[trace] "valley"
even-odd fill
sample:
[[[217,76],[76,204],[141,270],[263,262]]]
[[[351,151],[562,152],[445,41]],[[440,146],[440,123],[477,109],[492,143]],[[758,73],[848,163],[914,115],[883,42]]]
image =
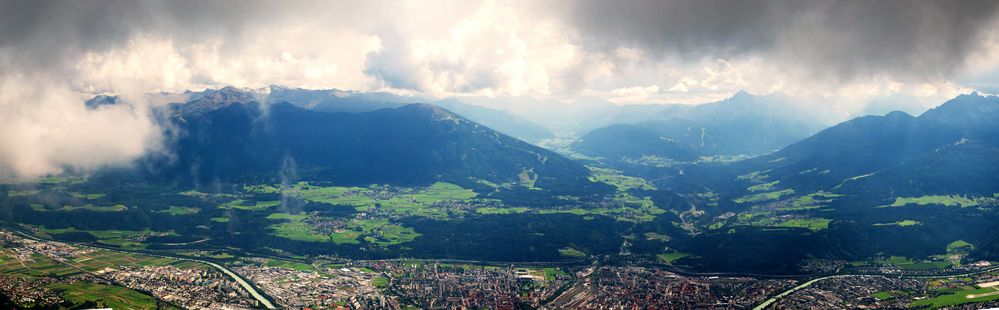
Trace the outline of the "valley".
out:
[[[438,107],[407,105],[353,114],[318,112],[280,103],[265,107],[244,91],[228,88],[191,95],[189,101],[159,110],[190,134],[176,137],[177,154],[169,159],[152,156],[140,162],[143,172],[112,168],[95,174],[51,176],[35,181],[10,179],[1,184],[3,225],[43,243],[59,242],[102,251],[155,258],[163,262],[130,264],[130,260],[100,259],[129,272],[161,272],[133,269],[187,262],[223,272],[209,277],[231,279],[230,289],[244,300],[213,299],[247,306],[288,307],[352,305],[356,308],[443,307],[438,303],[458,295],[487,308],[584,307],[591,303],[620,302],[619,306],[635,305],[630,299],[616,300],[616,290],[631,290],[662,307],[791,305],[837,282],[865,283],[872,289],[835,297],[859,305],[940,307],[966,303],[946,294],[969,295],[967,303],[992,301],[989,288],[979,286],[992,275],[999,193],[991,186],[949,184],[929,193],[910,180],[933,181],[905,164],[931,156],[956,156],[939,150],[956,145],[958,154],[992,153],[990,127],[969,127],[951,135],[938,122],[898,115],[861,118],[834,126],[768,155],[706,153],[737,158],[733,160],[696,159],[649,151],[662,147],[660,138],[638,139],[620,137],[588,141],[614,148],[617,141],[628,141],[630,151],[578,157],[573,144],[556,153],[501,134]],[[854,147],[886,149],[906,130],[932,130],[941,138],[869,158],[868,152],[827,154]],[[388,121],[405,123],[367,132],[368,138],[384,141],[378,148],[337,131],[329,122],[359,124]],[[34,280],[54,288],[79,282],[74,273],[53,273]],[[870,138],[857,147],[848,137],[863,135],[872,125],[886,131],[887,138]],[[927,289],[937,279],[961,279],[977,275],[948,290]],[[973,94],[937,108],[957,110],[981,97]],[[291,142],[285,135],[316,135],[317,143]],[[986,172],[958,170],[975,180],[992,182]],[[55,289],[48,295],[55,303],[75,300]],[[411,144],[413,131],[432,138],[430,144]],[[175,305],[189,301],[165,299],[153,292],[153,301]],[[124,285],[124,290],[139,288],[137,299],[149,298],[148,288]],[[411,155],[398,160],[369,153],[392,154],[404,151]],[[668,292],[684,287],[702,287],[703,291]],[[650,282],[637,288],[628,282],[639,279]],[[894,277],[913,279],[909,282],[885,281]],[[134,280],[114,278],[120,286]],[[986,148],[960,149],[972,143]],[[265,124],[257,119],[267,108]],[[334,146],[355,149],[330,152]],[[653,161],[636,161],[632,158],[660,158]],[[96,286],[109,280],[90,279]]]

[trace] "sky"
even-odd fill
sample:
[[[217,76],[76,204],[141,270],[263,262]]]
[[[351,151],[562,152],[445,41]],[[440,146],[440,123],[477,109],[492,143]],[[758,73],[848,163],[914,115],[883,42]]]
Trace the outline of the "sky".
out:
[[[416,94],[430,97],[483,98],[534,104],[600,99],[619,104],[676,103],[694,104],[720,100],[742,90],[755,94],[782,94],[799,99],[800,104],[845,115],[885,110],[877,104],[921,110],[964,92],[999,93],[999,1],[650,1],[561,0],[554,1],[0,1],[0,116],[0,172],[37,176],[73,168],[90,169],[117,164],[162,149],[163,129],[151,118],[144,94],[231,86],[255,88],[273,84],[314,89],[331,88]],[[102,92],[119,95],[131,104],[87,110],[79,102]]]

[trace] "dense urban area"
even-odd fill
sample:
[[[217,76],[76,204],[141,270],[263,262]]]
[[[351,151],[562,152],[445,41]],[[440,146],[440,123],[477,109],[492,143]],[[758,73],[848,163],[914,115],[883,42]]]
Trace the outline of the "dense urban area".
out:
[[[907,272],[901,268],[850,269],[870,274],[843,274],[820,277],[766,278],[743,276],[700,276],[671,272],[669,268],[605,265],[597,263],[573,266],[486,265],[469,263],[425,260],[394,260],[372,261],[322,260],[307,263],[267,258],[231,258],[207,252],[188,252],[191,257],[203,257],[225,262],[222,266],[205,260],[146,254],[37,239],[15,230],[4,230],[0,232],[1,257],[0,292],[7,306],[52,308],[76,305],[125,309],[237,309],[260,308],[305,309],[720,309],[745,309],[769,307],[776,309],[826,309],[837,308],[878,309],[954,307],[968,309],[999,305],[999,276],[990,262],[978,262],[945,270]],[[932,273],[950,273],[944,277]]]

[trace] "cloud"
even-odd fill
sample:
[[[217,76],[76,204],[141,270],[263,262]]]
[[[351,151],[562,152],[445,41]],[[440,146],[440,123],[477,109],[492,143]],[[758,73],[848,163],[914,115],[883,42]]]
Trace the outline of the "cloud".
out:
[[[644,1],[569,0],[548,2],[487,0],[373,1],[53,1],[0,0],[0,105],[5,111],[0,117],[0,169],[28,176],[124,164],[160,147],[163,131],[150,116],[146,93],[226,86],[251,87],[279,84],[296,87],[415,92],[437,97],[472,96],[522,99],[532,105],[572,101],[588,95],[620,103],[697,103],[718,100],[742,89],[758,94],[785,93],[844,116],[863,109],[863,102],[900,93],[915,96],[926,102],[972,88],[995,90],[999,62],[999,36],[988,31],[997,27],[995,1],[967,1],[956,5],[933,1]],[[129,105],[90,110],[82,108],[82,99],[104,92],[123,95]]]
[[[586,46],[609,51],[624,46],[638,48],[660,57],[680,57],[690,60],[702,58],[731,58],[760,56],[789,67],[785,70],[804,70],[813,75],[836,81],[844,81],[863,76],[889,75],[897,79],[924,81],[949,77],[963,67],[969,55],[983,48],[981,37],[995,28],[987,27],[995,20],[999,1],[969,1],[956,4],[940,1],[776,1],[761,0],[739,1],[666,1],[650,0],[620,1],[572,0],[566,18],[582,35]]]
[[[261,86],[273,83],[315,88],[330,87],[331,82],[341,81],[343,86],[360,88],[368,83],[362,72],[363,56],[376,46],[377,39],[339,25],[365,26],[363,15],[380,9],[385,3],[234,1],[99,1],[86,3],[57,1],[0,1],[0,84],[0,105],[4,112],[0,116],[0,173],[30,178],[69,170],[88,171],[111,165],[125,165],[150,152],[162,151],[164,129],[153,118],[145,92],[175,91],[224,85]],[[126,104],[90,110],[84,108],[83,101],[94,94],[106,92],[121,95]],[[286,23],[303,17],[307,22]],[[315,5],[322,5],[322,10],[309,10]],[[315,23],[333,19],[336,23]]]
[[[54,83],[38,77],[4,74],[0,79],[0,133],[0,170],[21,177],[35,177],[59,173],[65,170],[86,171],[106,166],[126,163],[152,150],[159,150],[161,133],[159,128],[149,115],[146,106],[141,104],[124,104],[88,109],[82,104],[82,98],[63,87],[45,87]]]

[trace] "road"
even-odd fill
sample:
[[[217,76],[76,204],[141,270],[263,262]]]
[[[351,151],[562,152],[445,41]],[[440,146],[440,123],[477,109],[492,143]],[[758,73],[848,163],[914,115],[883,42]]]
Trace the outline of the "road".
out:
[[[134,251],[128,251],[72,242],[58,241],[59,242],[68,243],[77,246],[123,253],[130,254],[137,254],[141,255],[189,261],[206,264],[221,271],[230,277],[246,290],[263,306],[268,309],[277,309],[270,300],[258,291],[254,286],[237,274],[225,267],[213,262],[188,258],[171,256]],[[42,239],[16,228],[8,227],[8,229],[22,236],[37,241],[46,242],[53,241]]]
[[[777,300],[797,291],[807,287],[819,281],[831,278],[853,276],[851,275],[834,275],[832,276],[827,276],[813,279],[806,282],[790,289],[779,294],[767,300],[756,307],[753,308],[753,310],[761,310],[765,309],[770,305],[777,301]]]
[[[785,291],[767,300],[752,309],[755,310],[763,310],[781,298],[785,297],[795,292],[805,288],[817,282],[832,278],[858,276],[895,276],[897,275],[872,274],[842,274],[840,275],[833,275],[816,278],[808,281]],[[961,277],[988,272],[999,269],[999,265],[994,267],[986,268],[981,270],[959,274],[918,275],[898,275],[897,276],[907,278],[918,278],[923,279],[945,277]]]

